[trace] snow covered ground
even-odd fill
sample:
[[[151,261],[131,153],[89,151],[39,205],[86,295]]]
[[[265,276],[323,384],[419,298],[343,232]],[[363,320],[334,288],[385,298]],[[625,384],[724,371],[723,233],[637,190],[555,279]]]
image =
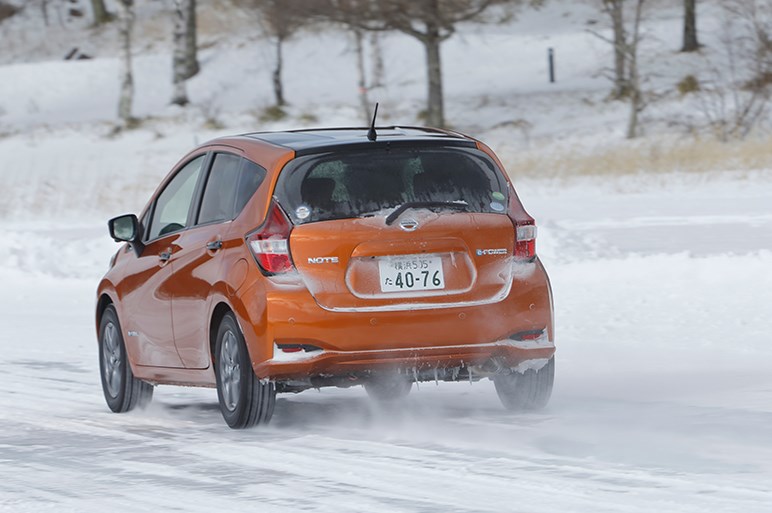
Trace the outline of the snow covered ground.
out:
[[[614,184],[585,181],[558,190],[539,181],[523,182],[519,192],[541,224],[540,251],[551,275],[555,293],[558,354],[557,380],[552,402],[544,412],[512,415],[501,408],[491,382],[422,384],[397,414],[376,410],[360,388],[280,396],[271,425],[246,432],[231,432],[222,421],[214,391],[159,386],[150,409],[117,416],[106,409],[99,384],[93,319],[94,287],[114,247],[100,218],[73,223],[7,221],[1,225],[5,247],[0,250],[0,279],[6,291],[0,300],[0,511],[196,511],[220,509],[275,511],[452,511],[767,512],[772,501],[772,317],[768,311],[772,300],[772,176],[760,173],[747,180],[720,174],[698,183],[673,177],[659,184],[643,186],[626,177]]]
[[[645,24],[643,67],[651,75],[645,86],[660,99],[644,113],[644,129],[653,136],[631,144],[620,141],[628,108],[623,103],[603,101],[610,83],[602,76],[611,49],[586,30],[604,23],[590,2],[550,2],[540,11],[525,11],[508,26],[465,27],[443,47],[448,118],[454,126],[488,141],[513,170],[520,197],[539,224],[538,250],[554,283],[558,353],[555,391],[549,407],[538,413],[510,414],[500,406],[491,382],[422,384],[398,412],[375,409],[360,388],[280,395],[271,425],[246,432],[233,432],[222,422],[214,390],[159,387],[149,409],[118,416],[107,411],[99,382],[93,314],[96,285],[116,247],[107,235],[105,219],[122,212],[137,212],[175,161],[195,144],[224,133],[318,125],[359,124],[353,59],[347,36],[325,32],[299,37],[288,44],[285,76],[290,118],[272,123],[259,122],[260,111],[270,103],[270,54],[245,21],[203,16],[202,73],[190,81],[191,109],[170,108],[169,54],[159,1],[146,3],[138,18],[143,41],[135,55],[137,90],[135,114],[144,118],[140,129],[112,135],[118,91],[114,33],[92,33],[91,61],[62,62],[60,52],[84,41],[71,26],[35,32],[34,18],[6,23],[0,65],[0,363],[0,512],[184,511],[483,512],[769,512],[772,497],[772,155],[762,135],[752,147],[701,142],[695,149],[695,166],[668,162],[667,144],[685,139],[682,123],[696,122],[695,100],[675,94],[674,84],[689,72],[705,78],[704,61],[715,57],[720,24],[715,1],[700,2],[701,57],[678,54],[680,3],[657,0]],[[424,93],[421,47],[405,36],[389,35],[384,41],[388,85],[370,96],[382,102],[383,123],[416,124]],[[557,50],[558,84],[546,85],[546,48]],[[598,165],[599,176],[573,177],[579,157],[582,170]],[[622,160],[593,159],[611,148]],[[217,23],[234,29],[228,38],[216,33]]]

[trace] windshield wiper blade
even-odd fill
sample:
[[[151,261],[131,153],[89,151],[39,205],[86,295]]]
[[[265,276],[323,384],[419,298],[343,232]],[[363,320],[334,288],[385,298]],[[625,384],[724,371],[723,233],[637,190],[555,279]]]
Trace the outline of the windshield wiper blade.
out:
[[[460,202],[425,201],[415,201],[411,202],[406,202],[398,207],[387,216],[385,221],[386,225],[390,225],[403,213],[408,209],[417,208],[425,208],[429,209],[438,208],[453,208],[462,210],[466,210],[468,208],[468,204]]]

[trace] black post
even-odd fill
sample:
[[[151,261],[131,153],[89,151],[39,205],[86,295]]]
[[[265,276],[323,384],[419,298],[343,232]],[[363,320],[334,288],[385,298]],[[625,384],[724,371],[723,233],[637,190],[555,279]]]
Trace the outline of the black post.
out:
[[[551,84],[555,82],[554,57],[554,52],[553,48],[549,48],[548,51],[549,76],[549,80]]]

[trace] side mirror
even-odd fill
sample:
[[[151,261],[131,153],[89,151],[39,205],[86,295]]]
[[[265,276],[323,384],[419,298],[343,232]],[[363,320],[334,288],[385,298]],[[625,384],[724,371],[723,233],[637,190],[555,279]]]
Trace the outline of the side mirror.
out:
[[[110,236],[117,242],[128,242],[134,250],[137,257],[141,256],[144,249],[144,245],[141,240],[140,225],[137,217],[133,214],[126,214],[109,220],[108,225]]]
[[[138,237],[139,227],[139,223],[135,214],[126,214],[109,220],[108,223],[109,231],[112,238],[117,242],[127,242],[131,243],[135,242]]]

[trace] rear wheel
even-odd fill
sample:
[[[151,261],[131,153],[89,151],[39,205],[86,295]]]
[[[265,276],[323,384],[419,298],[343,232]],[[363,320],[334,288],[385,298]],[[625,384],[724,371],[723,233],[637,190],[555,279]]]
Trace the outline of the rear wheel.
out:
[[[218,329],[215,352],[216,358],[216,374],[218,398],[221,411],[228,426],[234,429],[248,428],[257,424],[270,422],[274,408],[276,391],[274,383],[261,381],[254,374],[243,336],[233,315],[229,313],[224,316]]]
[[[113,306],[109,305],[104,312],[100,323],[99,336],[99,352],[101,383],[106,401],[112,412],[121,413],[129,411],[137,406],[144,407],[151,401],[153,393],[153,386],[134,377],[128,359],[117,314]]]
[[[510,410],[526,410],[541,409],[548,403],[553,388],[555,365],[553,356],[545,366],[538,370],[530,369],[523,373],[515,372],[495,376],[493,379],[497,393],[503,405]]]
[[[412,386],[412,382],[406,375],[394,373],[378,374],[371,377],[364,385],[368,396],[373,400],[380,403],[395,403],[406,398],[411,390]]]

